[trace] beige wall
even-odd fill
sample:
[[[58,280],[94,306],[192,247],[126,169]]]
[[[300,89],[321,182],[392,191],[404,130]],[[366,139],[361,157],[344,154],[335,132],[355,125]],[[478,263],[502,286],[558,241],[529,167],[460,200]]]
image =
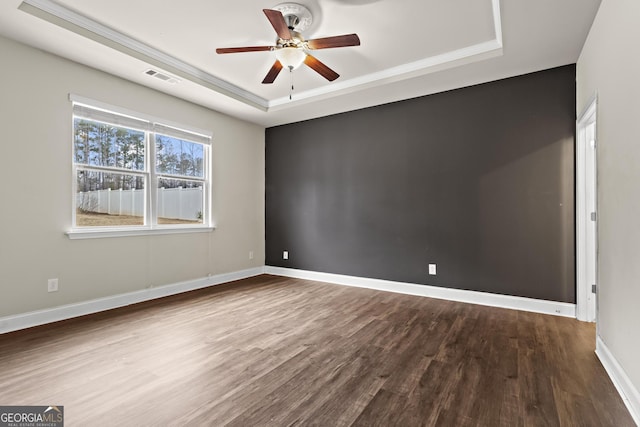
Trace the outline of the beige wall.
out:
[[[626,372],[636,389],[640,390],[640,274],[640,139],[638,130],[640,122],[640,57],[637,52],[640,36],[640,2],[636,0],[604,0],[602,4],[578,62],[577,73],[578,113],[583,111],[593,94],[598,94],[597,128],[598,192],[599,221],[598,226],[598,282],[599,286],[598,331],[599,335]]]
[[[139,290],[151,285],[158,286],[264,265],[264,129],[115,77],[0,37],[0,154],[0,317]],[[207,233],[80,240],[69,240],[64,234],[71,226],[71,106],[69,92],[197,128],[213,132],[213,212],[217,230]],[[47,278],[59,278],[60,292],[47,293]],[[249,261],[249,251],[255,251],[254,259]]]

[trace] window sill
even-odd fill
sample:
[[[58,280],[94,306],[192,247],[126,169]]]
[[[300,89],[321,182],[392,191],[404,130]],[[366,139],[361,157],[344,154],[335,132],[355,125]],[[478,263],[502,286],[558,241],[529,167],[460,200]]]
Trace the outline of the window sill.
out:
[[[98,229],[94,228],[82,229],[74,229],[65,233],[70,240],[82,239],[107,238],[118,237],[143,236],[158,235],[181,234],[186,234],[212,232],[216,227],[211,226],[209,227],[186,227],[164,228],[156,228],[152,229],[146,228],[118,228]]]

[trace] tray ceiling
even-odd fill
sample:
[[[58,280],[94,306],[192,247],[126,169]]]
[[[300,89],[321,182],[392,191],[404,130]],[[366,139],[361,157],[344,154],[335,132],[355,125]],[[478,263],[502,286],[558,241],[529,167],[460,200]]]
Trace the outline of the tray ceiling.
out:
[[[361,46],[313,51],[315,56],[341,75],[335,82],[329,82],[307,67],[281,73],[272,85],[263,85],[261,81],[275,60],[275,52],[255,52],[217,56],[215,48],[275,44],[276,34],[261,10],[278,4],[241,0],[227,3],[193,0],[183,2],[74,0],[6,0],[0,7],[0,34],[156,89],[265,126],[275,125],[422,95],[575,62],[599,4],[597,0],[536,1],[514,0],[502,4],[497,0],[407,0],[400,2],[373,0],[300,0],[313,14],[313,23],[302,35],[309,39],[357,32]],[[174,78],[175,82],[170,85],[144,73],[150,68]]]

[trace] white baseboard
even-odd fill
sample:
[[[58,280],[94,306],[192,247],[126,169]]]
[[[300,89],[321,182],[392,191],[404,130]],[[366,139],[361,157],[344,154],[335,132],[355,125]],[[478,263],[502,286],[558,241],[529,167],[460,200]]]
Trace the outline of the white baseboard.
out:
[[[481,292],[399,282],[342,275],[293,269],[277,267],[265,266],[265,273],[270,274],[325,282],[337,284],[399,293],[490,306],[575,318],[575,304],[550,301]]]
[[[571,317],[575,317],[575,305],[557,302],[455,289],[334,274],[266,266],[234,272],[127,293],[41,310],[0,318],[0,334],[99,312],[189,291],[209,287],[266,273],[281,276],[298,278],[399,293],[505,308]]]
[[[635,423],[640,426],[640,391],[634,385],[622,367],[599,336],[596,337],[596,354],[612,381],[630,413]]]
[[[209,277],[146,289],[77,303],[0,318],[0,334],[90,314],[177,294],[259,275],[264,273],[264,267],[250,269],[217,275]]]

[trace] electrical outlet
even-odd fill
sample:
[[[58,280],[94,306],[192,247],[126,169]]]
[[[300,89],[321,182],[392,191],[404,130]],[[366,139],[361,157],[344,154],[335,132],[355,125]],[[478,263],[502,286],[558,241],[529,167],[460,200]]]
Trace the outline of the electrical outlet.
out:
[[[58,279],[56,278],[52,278],[54,279],[48,279],[48,283],[47,286],[48,292],[57,292],[58,290]]]
[[[254,259],[254,253],[253,251],[249,251],[249,259],[252,260]]]
[[[289,259],[289,255],[288,251],[283,251],[283,258],[284,260],[288,260]]]
[[[436,275],[436,264],[429,264],[429,275]]]

